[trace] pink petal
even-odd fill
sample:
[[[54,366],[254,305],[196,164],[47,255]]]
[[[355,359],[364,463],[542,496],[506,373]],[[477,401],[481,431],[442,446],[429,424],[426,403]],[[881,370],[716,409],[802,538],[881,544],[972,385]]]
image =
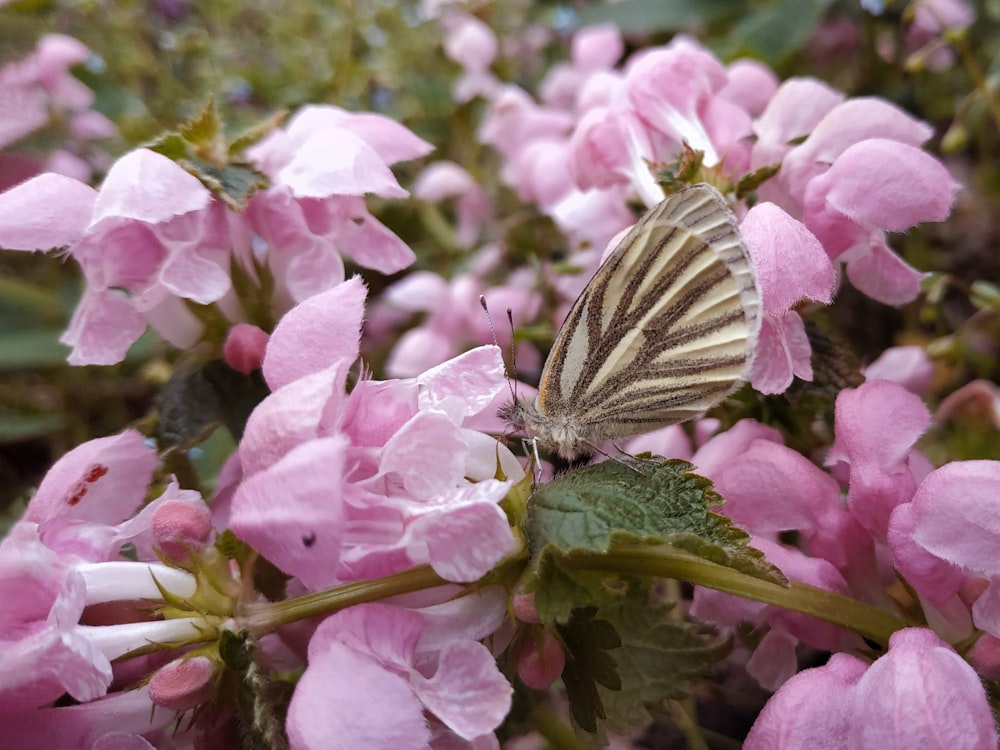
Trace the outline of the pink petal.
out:
[[[427,514],[412,523],[407,530],[408,538],[422,541],[428,548],[430,564],[441,577],[454,582],[472,582],[486,575],[512,548],[514,541],[508,520],[497,503],[504,497],[509,487],[506,483],[490,479],[449,494],[446,507]],[[470,546],[468,540],[474,538],[478,541]]]
[[[297,576],[308,588],[318,589],[335,584],[337,568],[343,552],[341,542],[345,531],[343,487],[344,454],[348,443],[345,437],[339,436],[314,440],[294,448],[274,465],[247,478],[236,491],[232,501],[230,526],[235,533],[286,573]]]
[[[835,270],[819,241],[803,224],[772,203],[760,203],[751,209],[741,224],[741,232],[753,259],[762,293],[765,313],[779,316],[805,297],[825,304],[831,302],[837,278]]]
[[[340,643],[333,642],[321,651],[310,647],[310,663],[297,684],[288,711],[286,726],[291,750],[355,750],[360,747],[375,750],[397,750],[404,747],[416,750],[430,750],[430,734],[421,704],[414,695],[405,677],[380,665],[375,659]]]
[[[897,383],[919,396],[924,394],[929,390],[934,374],[934,366],[923,347],[919,346],[901,346],[888,348],[873,362],[863,369],[867,380],[889,380]],[[940,415],[936,415],[936,419],[940,421]]]
[[[752,655],[746,665],[747,673],[756,679],[761,686],[768,690],[776,690],[798,672],[798,659],[796,651],[798,639],[783,630],[773,628],[764,637],[754,650]]]
[[[340,360],[352,362],[357,358],[361,325],[367,291],[361,278],[356,276],[330,290],[314,296],[294,307],[279,321],[270,338],[263,365],[264,378],[273,391],[297,379],[324,369]]]
[[[766,65],[750,58],[740,58],[727,66],[727,84],[718,92],[719,96],[740,106],[752,116],[760,116],[777,92],[780,81],[774,72]]]
[[[825,666],[803,671],[789,679],[768,702],[754,724],[743,745],[745,750],[842,750],[848,747],[847,740],[854,713],[856,684],[867,668],[866,663],[856,657],[836,652]]]
[[[1000,485],[1000,461],[958,461],[947,464],[929,474],[919,486],[911,504],[914,520],[913,540],[933,555],[974,573],[987,577],[1000,576],[1000,513],[994,512],[997,502],[997,489]]]
[[[239,455],[243,472],[247,477],[271,465],[297,445],[317,437],[324,414],[330,403],[342,399],[347,370],[351,363],[341,359],[329,368],[295,380],[273,392],[260,403],[250,415],[240,444]]]
[[[473,349],[427,371],[416,379],[421,387],[419,402],[422,409],[432,408],[446,411],[458,425],[465,417],[481,412],[506,385],[506,372],[500,349],[492,344]]]
[[[791,78],[782,83],[770,100],[764,112],[756,121],[754,126],[760,142],[770,144],[790,145],[792,141],[810,134],[826,114],[844,100],[844,95],[820,80],[808,78]],[[761,166],[764,162],[755,162],[755,166]]]
[[[813,181],[824,185],[825,200],[830,209],[846,216],[857,224],[895,231],[902,231],[918,223],[926,221],[943,221],[950,213],[955,193],[959,187],[945,167],[934,157],[918,148],[886,139],[870,139],[851,146],[838,158],[827,172]]]
[[[298,198],[325,198],[335,195],[362,195],[372,193],[385,197],[406,197],[407,191],[402,189],[383,159],[360,137],[342,128],[330,128],[313,134],[297,149],[292,159],[277,175],[280,183],[291,188],[293,195]]]
[[[873,299],[891,305],[902,305],[914,300],[920,293],[921,281],[929,274],[921,273],[913,268],[888,247],[883,236],[878,236],[869,247],[850,251],[842,256],[846,263],[847,276],[857,289]]]
[[[727,464],[729,460],[745,451],[754,440],[761,439],[781,444],[782,440],[781,434],[775,429],[751,419],[743,419],[725,432],[718,434],[698,449],[691,460],[698,468],[698,472],[711,478]]]
[[[620,59],[624,51],[624,43],[620,29],[613,22],[580,28],[573,36],[570,55],[573,65],[583,71],[593,71],[610,68]]]
[[[372,112],[353,112],[329,105],[306,105],[298,110],[288,123],[286,130],[291,140],[299,146],[314,134],[335,128],[349,131],[360,138],[373,149],[386,165],[423,156],[433,150],[433,146],[415,135],[408,129],[391,119]]]
[[[817,520],[827,515],[832,508],[841,508],[841,491],[836,481],[796,451],[769,440],[755,440],[744,450],[737,454],[712,474],[716,487],[726,500],[723,512],[744,528],[755,534],[768,535],[791,529],[810,532],[815,528]]]
[[[808,381],[812,379],[811,348],[802,319],[796,312],[788,311],[778,316],[767,315],[763,317],[751,367],[750,380],[755,390],[765,394],[783,393],[791,385],[794,375]]]
[[[956,594],[967,577],[960,568],[930,553],[914,539],[914,533],[922,522],[914,505],[910,502],[899,505],[891,513],[887,535],[887,542],[892,553],[893,564],[906,581],[933,604],[942,605]]]
[[[420,411],[386,442],[380,463],[380,473],[398,475],[407,491],[414,497],[430,500],[453,488],[462,479],[466,453],[468,449],[452,421],[438,411]]]
[[[214,198],[198,179],[167,157],[147,149],[137,149],[126,154],[113,164],[106,176],[94,205],[93,226],[108,218],[133,219],[152,224],[164,222],[175,216],[205,209]]]
[[[69,245],[79,240],[90,221],[97,193],[94,189],[74,179],[54,174],[41,174],[0,194],[0,247],[13,250],[42,250]]]
[[[481,644],[469,641],[457,641],[446,646],[439,656],[437,670],[431,678],[425,678],[416,671],[411,673],[411,681],[419,698],[442,722],[463,739],[470,740],[495,730],[503,721],[510,709],[513,689],[497,668],[495,657]]]
[[[58,515],[68,515],[76,519],[115,524],[125,520],[142,505],[157,460],[155,451],[146,445],[144,437],[136,430],[127,430],[117,435],[92,440],[82,444],[65,455],[55,463],[46,475],[25,512],[25,520],[44,523]]]
[[[943,750],[976,750],[995,746],[998,739],[996,726],[981,682],[972,667],[929,629],[907,628],[891,635],[888,653],[876,661],[858,681],[856,687],[855,713],[850,728],[849,746],[861,748],[939,748]]]
[[[60,338],[60,342],[74,348],[67,360],[72,365],[109,365],[118,363],[124,358],[129,348],[142,334],[146,327],[146,322],[143,317],[135,308],[130,300],[117,290],[88,289],[79,302],[67,329]]]
[[[396,273],[412,265],[417,257],[412,249],[395,234],[367,212],[365,216],[358,216],[342,224],[337,234],[336,243],[339,250],[360,265],[387,274]]]

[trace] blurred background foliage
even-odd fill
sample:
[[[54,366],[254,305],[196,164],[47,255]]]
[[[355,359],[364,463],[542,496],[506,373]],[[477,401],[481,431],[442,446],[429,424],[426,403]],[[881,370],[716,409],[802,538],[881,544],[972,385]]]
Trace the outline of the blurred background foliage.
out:
[[[977,23],[953,41],[959,63],[943,73],[925,69],[902,42],[910,5],[889,1],[880,16],[869,15],[853,0],[630,0],[612,4],[471,0],[461,6],[488,24],[502,40],[494,73],[533,92],[552,62],[566,59],[571,32],[583,25],[613,21],[625,32],[629,51],[667,41],[677,33],[692,34],[726,61],[749,56],[769,64],[782,77],[816,75],[852,96],[879,95],[935,125],[937,136],[932,145],[965,186],[950,222],[918,229],[896,239],[901,252],[916,267],[935,271],[924,298],[900,310],[889,309],[845,288],[829,313],[835,326],[864,362],[895,343],[927,344],[939,364],[937,399],[976,377],[997,381],[1000,332],[1000,251],[997,85],[1000,80],[1000,0],[976,0]],[[15,0],[0,6],[0,68],[27,55],[43,33],[60,32],[81,40],[93,54],[73,72],[96,93],[95,108],[116,122],[122,137],[103,142],[110,159],[193,116],[213,97],[231,133],[304,103],[331,103],[353,110],[374,110],[399,120],[438,148],[429,159],[450,159],[464,166],[491,193],[511,248],[558,241],[553,228],[519,203],[498,181],[498,159],[474,137],[484,103],[454,104],[450,89],[461,70],[441,52],[441,26],[423,17],[420,4],[409,0],[346,0],[288,3],[277,0],[108,0]],[[119,366],[72,368],[65,364],[66,349],[56,341],[66,326],[81,288],[76,267],[41,255],[5,252],[0,253],[0,506],[15,516],[52,461],[81,441],[115,432],[147,414],[177,355],[151,336],[144,337]],[[445,273],[461,259],[442,246],[431,215],[415,202],[372,202],[373,211],[417,251],[420,266]],[[1000,457],[1000,440],[984,409],[938,430],[931,458]],[[59,121],[7,147],[6,151],[45,155],[60,141]],[[233,447],[222,435],[200,447],[195,459],[208,479]],[[399,180],[406,187],[423,164],[402,164]],[[365,274],[375,292],[388,281]]]

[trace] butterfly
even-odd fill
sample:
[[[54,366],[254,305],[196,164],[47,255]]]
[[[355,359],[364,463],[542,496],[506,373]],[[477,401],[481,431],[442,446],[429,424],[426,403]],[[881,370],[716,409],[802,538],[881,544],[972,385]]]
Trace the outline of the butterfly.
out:
[[[747,379],[760,326],[761,296],[754,267],[733,214],[722,195],[709,184],[697,184],[671,195],[643,215],[594,275],[569,312],[557,334],[542,371],[535,399],[516,398],[499,411],[515,429],[536,439],[542,447],[571,462],[598,451],[600,444],[692,419],[724,399]]]

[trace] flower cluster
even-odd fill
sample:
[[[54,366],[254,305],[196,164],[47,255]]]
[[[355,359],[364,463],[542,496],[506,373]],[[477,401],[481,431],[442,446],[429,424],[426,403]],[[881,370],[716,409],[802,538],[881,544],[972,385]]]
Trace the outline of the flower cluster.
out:
[[[40,38],[33,52],[23,59],[0,67],[0,150],[5,148],[48,126],[63,122],[68,132],[67,142],[42,160],[24,153],[9,152],[0,154],[0,191],[40,172],[49,171],[88,181],[95,167],[95,155],[87,153],[87,144],[91,141],[111,137],[118,131],[109,119],[93,109],[94,92],[70,74],[70,68],[89,59],[92,53],[78,40],[61,34],[51,34]]]
[[[934,370],[921,347],[890,349],[806,427],[814,446],[806,456],[776,425],[744,418],[722,432],[714,418],[633,438],[623,448],[688,459],[726,500],[719,510],[747,533],[767,564],[707,508],[708,482],[691,479],[707,531],[683,516],[659,544],[733,576],[696,583],[691,600],[636,586],[598,564],[591,579],[573,579],[575,547],[545,557],[529,520],[531,473],[501,439],[497,407],[511,397],[500,346],[491,346],[480,295],[522,323],[542,323],[542,341],[635,216],[632,204],[653,205],[678,183],[708,181],[730,197],[756,272],[764,320],[747,380],[759,394],[780,394],[814,374],[804,314],[834,300],[840,265],[857,290],[894,306],[916,298],[922,277],[891,249],[886,235],[948,216],[958,185],[939,161],[923,150],[932,128],[879,98],[850,99],[815,79],[780,80],[764,65],[743,59],[726,65],[690,38],[624,55],[622,35],[610,25],[580,30],[568,61],[549,70],[537,101],[491,68],[502,47],[484,21],[451,7],[442,16],[446,54],[464,68],[453,96],[488,103],[479,137],[501,156],[501,180],[561,230],[568,258],[544,254],[534,266],[514,267],[489,195],[462,165],[442,161],[428,166],[412,190],[425,207],[453,201],[461,270],[449,276],[425,269],[397,278],[375,297],[346,264],[387,276],[410,268],[416,253],[369,212],[364,197],[407,198],[389,166],[429,154],[432,146],[388,117],[315,104],[247,142],[198,141],[199,125],[118,158],[97,190],[67,174],[41,173],[0,194],[0,247],[30,251],[63,248],[82,268],[86,289],[64,338],[73,364],[118,363],[149,324],[193,361],[215,356],[235,371],[259,376],[267,391],[233,432],[238,443],[209,494],[183,488],[156,442],[133,429],[83,444],[57,461],[0,547],[0,715],[7,747],[105,748],[287,746],[293,748],[500,748],[496,732],[511,711],[515,679],[539,692],[562,676],[571,700],[583,691],[596,706],[613,689],[615,660],[640,662],[597,605],[640,598],[685,616],[647,629],[708,659],[726,655],[681,621],[692,617],[734,641],[748,673],[774,694],[749,734],[747,748],[914,746],[992,748],[999,738],[982,678],[1000,677],[1000,461],[954,461],[935,467],[917,445],[933,421],[923,399]],[[601,533],[633,551],[641,545],[598,508]],[[543,352],[518,340],[520,372],[537,372]],[[549,510],[568,528],[584,517],[558,496]],[[799,672],[802,648],[834,654],[824,666]],[[996,401],[996,389],[974,382],[961,396]],[[385,355],[384,378],[360,358],[367,351]],[[849,601],[860,619],[846,623],[835,607]],[[548,584],[569,602],[553,616]],[[746,555],[729,570],[717,562],[734,549]],[[224,177],[257,186],[240,194]],[[681,689],[636,703],[677,699]],[[770,589],[740,588],[747,578]]]

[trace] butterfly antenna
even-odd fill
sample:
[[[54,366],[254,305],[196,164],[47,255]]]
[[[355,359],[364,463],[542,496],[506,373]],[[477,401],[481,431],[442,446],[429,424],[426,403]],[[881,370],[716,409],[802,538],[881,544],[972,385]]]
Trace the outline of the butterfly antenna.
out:
[[[506,312],[511,335],[511,344],[510,353],[512,372],[512,379],[513,383],[512,390],[512,395],[515,401],[517,400],[516,387],[518,381],[516,365],[515,340],[515,329],[512,312],[512,309],[508,307]],[[537,454],[537,446],[536,451]]]
[[[513,354],[513,336],[512,334],[511,357],[511,372],[508,376],[508,387],[511,393],[511,396],[515,404],[517,399],[516,392],[516,387],[511,383],[516,383],[516,364]],[[480,295],[480,303],[486,314],[490,331],[494,343],[499,349],[499,345],[492,316],[489,309],[485,295]],[[512,312],[509,307],[507,312],[513,334]],[[506,371],[506,362],[505,364],[505,373]]]

